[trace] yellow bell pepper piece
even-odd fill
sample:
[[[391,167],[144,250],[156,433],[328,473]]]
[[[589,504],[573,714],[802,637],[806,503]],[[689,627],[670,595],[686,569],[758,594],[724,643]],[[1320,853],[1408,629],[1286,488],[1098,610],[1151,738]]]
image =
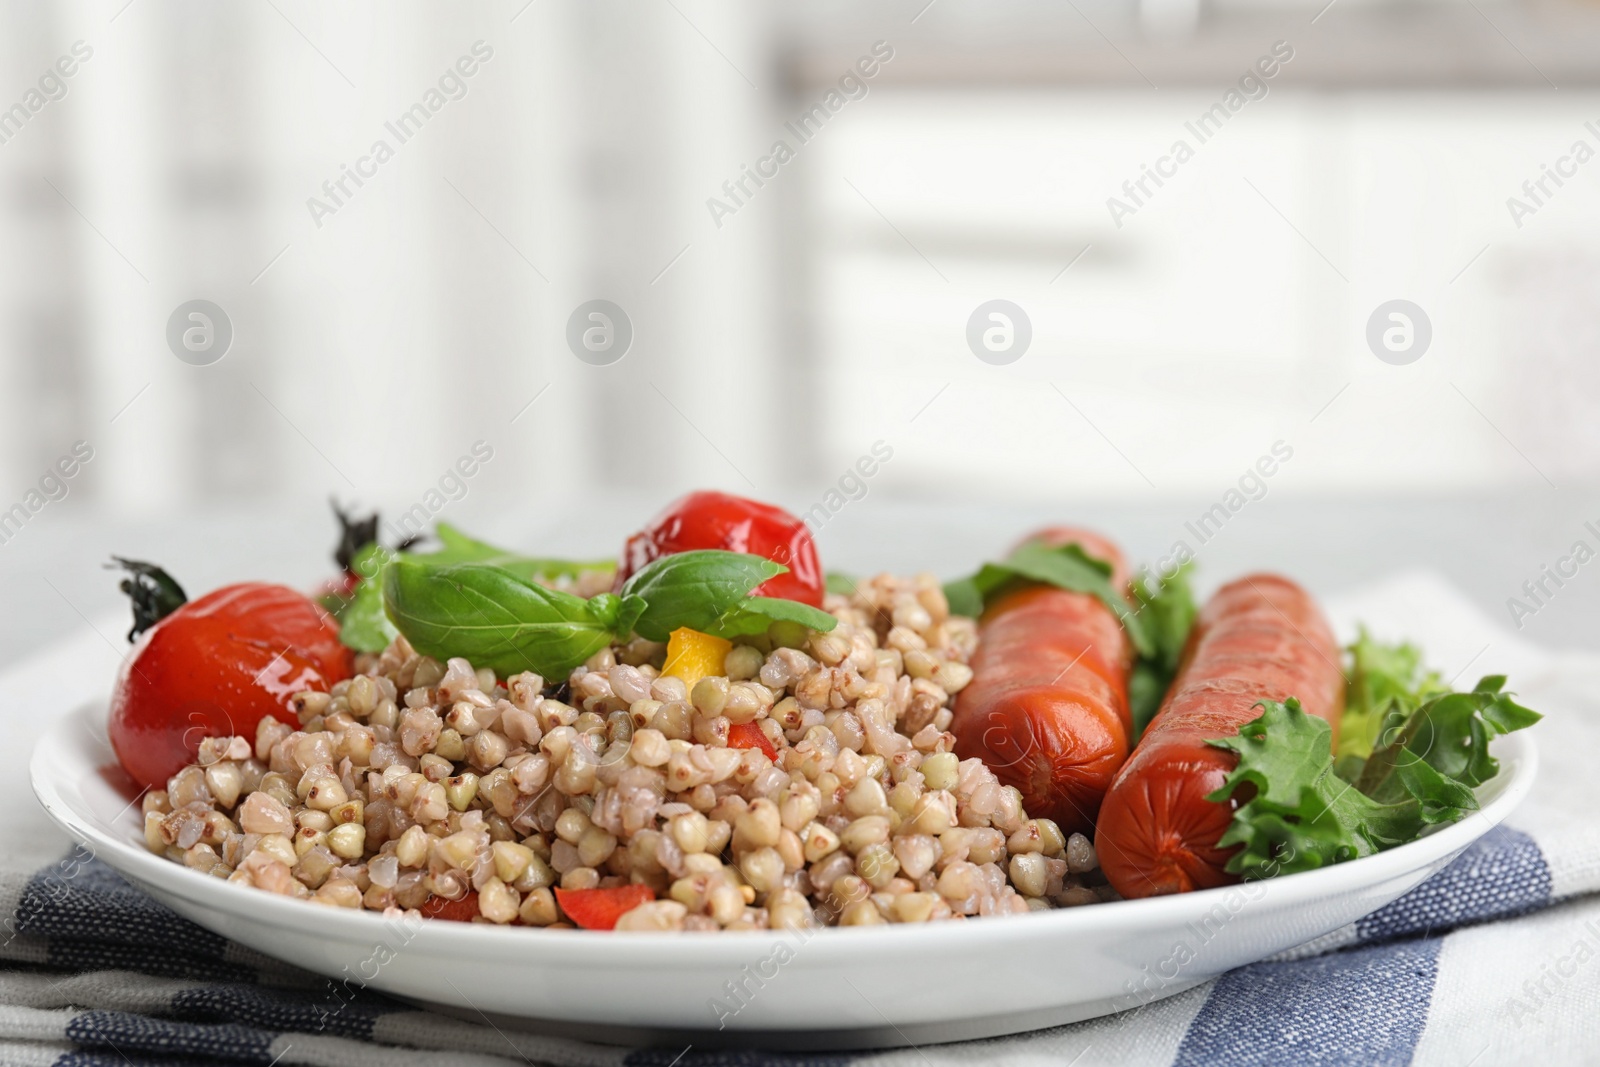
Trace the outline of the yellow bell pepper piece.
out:
[[[661,674],[681,679],[690,690],[703,677],[724,674],[725,659],[733,646],[730,641],[685,627],[673,631],[669,637],[666,659]]]

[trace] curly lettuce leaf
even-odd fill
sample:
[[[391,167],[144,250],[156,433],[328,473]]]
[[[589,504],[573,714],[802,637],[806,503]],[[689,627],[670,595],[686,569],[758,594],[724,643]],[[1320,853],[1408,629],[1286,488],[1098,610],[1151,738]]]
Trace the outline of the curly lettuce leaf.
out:
[[[1129,680],[1129,698],[1136,741],[1157,712],[1176,673],[1198,610],[1189,579],[1192,564],[1186,561],[1170,576],[1158,580],[1147,571],[1135,577],[1130,590],[1153,649],[1149,656],[1139,656]]]
[[[1447,693],[1431,698],[1408,715],[1395,706],[1385,718],[1378,747],[1366,761],[1356,784],[1364,792],[1381,800],[1400,796],[1405,783],[1401,781],[1411,761],[1420,761],[1443,777],[1471,788],[1497,775],[1500,764],[1489,752],[1489,743],[1495,737],[1531,726],[1542,716],[1514,701],[1504,689],[1505,676],[1483,676],[1471,692]]]
[[[1483,678],[1472,692],[1439,694],[1406,713],[1393,701],[1378,746],[1353,781],[1336,773],[1328,722],[1305,713],[1297,700],[1261,702],[1262,715],[1244,726],[1237,736],[1210,740],[1208,744],[1235,752],[1239,763],[1220,788],[1206,798],[1215,802],[1240,801],[1218,847],[1241,846],[1226,865],[1229,872],[1250,879],[1300,872],[1367,855],[1417,839],[1428,827],[1458,820],[1479,807],[1472,789],[1498,773],[1499,763],[1488,752],[1488,743],[1496,736],[1533,725],[1541,716],[1511,700],[1499,675]]]
[[[1330,726],[1324,719],[1306,714],[1297,699],[1261,702],[1262,716],[1243,726],[1237,736],[1212,740],[1208,744],[1238,753],[1239,764],[1209,800],[1225,803],[1247,784],[1255,794],[1236,808],[1232,822],[1218,842],[1219,847],[1243,846],[1228,862],[1227,871],[1249,879],[1300,872],[1367,855],[1415,837],[1423,825],[1413,804],[1380,805],[1334,773]]]
[[[1351,666],[1347,674],[1346,706],[1340,723],[1338,756],[1365,759],[1377,746],[1385,719],[1392,710],[1407,716],[1430,697],[1449,691],[1439,674],[1425,668],[1420,650],[1410,643],[1389,644],[1377,641],[1362,627],[1355,642],[1348,648]]]

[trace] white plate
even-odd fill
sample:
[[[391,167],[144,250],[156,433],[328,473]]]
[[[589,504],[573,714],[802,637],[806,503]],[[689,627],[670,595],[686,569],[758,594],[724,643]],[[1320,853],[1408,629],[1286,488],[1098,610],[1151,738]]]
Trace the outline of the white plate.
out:
[[[334,910],[228,883],[159,858],[142,847],[141,814],[101,771],[115,762],[103,728],[104,708],[90,705],[60,719],[36,747],[30,764],[33,789],[51,818],[100,859],[179,913],[211,931],[282,960],[331,977],[365,979],[371,988],[471,1018],[513,1018],[529,1028],[603,1041],[854,1048],[897,1046],[993,1036],[1089,1018],[1141,1005],[1340,928],[1392,901],[1442,867],[1511,811],[1527,795],[1536,771],[1536,748],[1522,733],[1495,742],[1503,771],[1478,791],[1484,807],[1470,818],[1400,848],[1327,869],[1229,888],[996,919],[792,933],[688,936],[549,931],[425,920],[408,929],[371,912]],[[729,982],[747,990],[736,1000]]]

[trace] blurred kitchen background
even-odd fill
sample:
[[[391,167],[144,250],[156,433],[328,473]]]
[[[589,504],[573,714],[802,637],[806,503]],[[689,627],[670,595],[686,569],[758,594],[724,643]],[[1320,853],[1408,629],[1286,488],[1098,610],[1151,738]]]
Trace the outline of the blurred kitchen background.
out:
[[[521,547],[594,556],[684,489],[709,485],[813,511],[830,565],[960,572],[1043,518],[1098,522],[1152,563],[1186,543],[1207,586],[1250,566],[1282,567],[1326,592],[1408,566],[1440,570],[1509,627],[1516,596],[1525,635],[1557,646],[1600,642],[1600,571],[1571,557],[1576,541],[1600,551],[1600,159],[1600,2],[1480,0],[862,0],[783,4],[728,0],[510,0],[476,3],[0,2],[0,513],[1,663],[90,622],[119,644],[110,551],[167,563],[193,593],[244,576],[313,582],[335,537],[326,499],[447,520]],[[633,330],[625,356],[604,366],[578,358],[566,339],[575,308],[597,298],[620,306]],[[197,298],[219,306],[232,333],[225,356],[202,366],[179,359],[167,338],[175,310]],[[1013,363],[985,362],[968,345],[968,317],[995,298],[1024,310],[1032,341]],[[1389,363],[1368,342],[1370,317],[1394,299],[1420,307],[1431,339],[1418,359]],[[469,479],[447,474],[481,440],[494,451]],[[893,452],[867,479],[848,474],[878,441]],[[80,441],[93,453],[68,479],[52,473]],[[1279,446],[1271,476],[1246,475]]]

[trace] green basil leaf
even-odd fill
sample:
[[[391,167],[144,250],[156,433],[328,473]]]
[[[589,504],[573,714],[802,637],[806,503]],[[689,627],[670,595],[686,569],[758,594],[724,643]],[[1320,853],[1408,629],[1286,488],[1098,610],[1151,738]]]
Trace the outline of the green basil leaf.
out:
[[[825,574],[825,592],[847,597],[855,593],[858,583],[857,579],[848,573],[837,571],[830,571]]]
[[[1184,563],[1175,574],[1159,582],[1144,574],[1131,583],[1132,604],[1111,582],[1112,565],[1091,556],[1076,542],[1054,547],[1030,541],[1018,547],[1003,562],[986,564],[973,575],[946,583],[944,590],[951,614],[979,617],[987,605],[1024,582],[1037,582],[1093,596],[1116,613],[1138,655],[1129,683],[1129,701],[1136,741],[1158,710],[1176,670],[1198,609],[1188,579],[1190,564]]]
[[[792,622],[816,631],[827,632],[835,628],[838,620],[828,612],[793,600],[760,596],[748,596],[736,605],[730,614],[719,620],[706,632],[725,638],[765,634],[774,621]]]
[[[624,584],[621,594],[641,598],[646,606],[634,621],[633,630],[640,636],[653,641],[666,641],[673,630],[685,627],[709,633],[722,620],[732,617],[754,588],[773,577],[786,572],[788,568],[759,556],[720,550],[694,550],[660,557],[634,573]]]
[[[419,652],[441,659],[459,655],[504,677],[528,669],[548,678],[559,678],[611,643],[616,635],[612,627],[644,610],[637,596],[604,594],[591,600],[542,586],[498,566],[482,563],[464,563],[443,567],[407,556],[392,561],[383,570],[383,599],[388,616]]]
[[[1116,613],[1141,657],[1154,655],[1156,647],[1138,613],[1111,581],[1112,566],[1090,556],[1076,542],[1055,547],[1029,541],[1018,547],[1002,563],[985,563],[973,577],[946,584],[945,593],[954,613],[975,616],[980,614],[984,606],[1019,582],[1033,581],[1094,596]]]
[[[611,631],[621,639],[634,632],[637,621],[647,607],[643,598],[636,595],[618,597],[618,606],[615,616],[610,625]],[[601,594],[600,596],[609,597],[613,594]]]
[[[443,547],[433,553],[415,554],[410,557],[438,567],[463,563],[481,563],[497,566],[525,579],[571,577],[593,570],[614,570],[616,565],[612,560],[576,561],[524,556],[468,536],[453,526],[441,522],[435,526],[435,535]]]
[[[376,653],[383,651],[398,633],[385,612],[381,574],[393,553],[373,541],[359,549],[352,558],[351,568],[358,577],[358,581],[339,614],[341,643],[357,651]]]

